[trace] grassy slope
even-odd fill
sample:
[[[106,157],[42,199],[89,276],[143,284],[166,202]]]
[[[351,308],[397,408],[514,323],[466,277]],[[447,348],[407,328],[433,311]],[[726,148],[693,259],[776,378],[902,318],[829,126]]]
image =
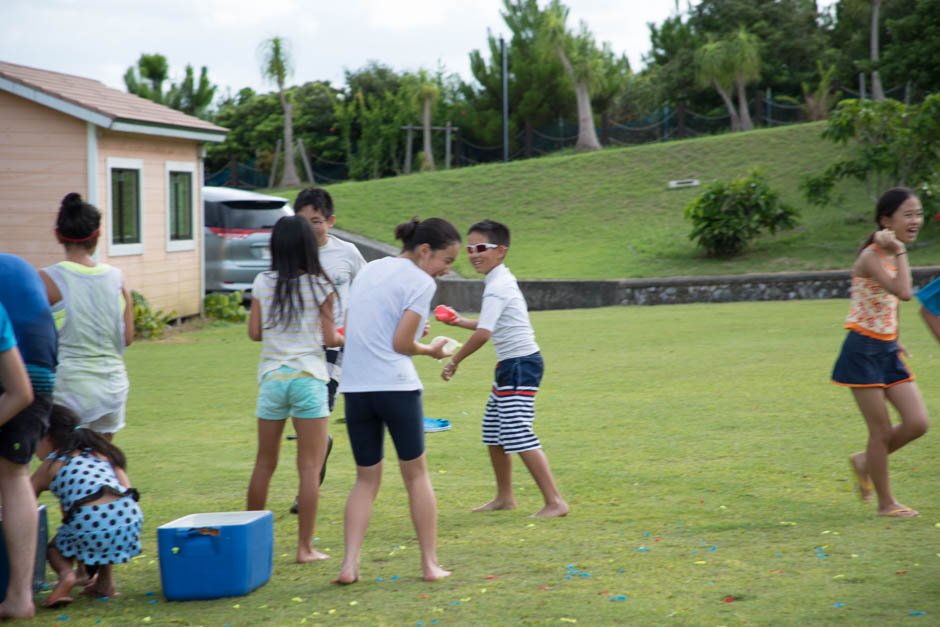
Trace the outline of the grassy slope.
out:
[[[371,181],[336,184],[329,187],[337,206],[337,227],[392,243],[394,225],[415,215],[446,217],[463,232],[473,222],[488,217],[508,223],[515,239],[509,265],[519,278],[564,278],[593,279],[832,269],[849,267],[856,245],[868,233],[873,206],[860,183],[841,184],[838,201],[824,209],[808,206],[797,188],[805,173],[821,171],[845,149],[819,139],[822,124],[807,124],[625,148],[607,149],[597,153],[563,155]],[[667,191],[668,180],[698,178],[704,185],[716,179],[729,180],[745,174],[755,165],[767,170],[772,187],[802,212],[801,226],[793,231],[758,239],[747,253],[733,260],[705,259],[688,238],[691,227],[683,218],[683,208],[701,192],[701,188]],[[940,229],[932,225],[922,233],[921,242],[932,242],[916,250],[911,261],[916,265],[940,264]],[[473,272],[465,258],[460,259],[456,270],[469,277]],[[292,198],[297,190],[284,192]]]

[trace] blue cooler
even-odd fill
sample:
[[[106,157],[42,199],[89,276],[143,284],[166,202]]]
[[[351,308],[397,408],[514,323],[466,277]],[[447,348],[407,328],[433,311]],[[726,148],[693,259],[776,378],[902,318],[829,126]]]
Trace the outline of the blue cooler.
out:
[[[46,506],[41,504],[38,508],[38,525],[37,544],[33,580],[33,588],[37,592],[45,583],[46,548],[48,543],[48,528]],[[5,599],[9,580],[9,571],[8,556],[2,531],[2,510],[0,510],[0,603]]]
[[[243,511],[235,512],[201,513],[185,516],[156,528],[163,593],[168,600],[191,600],[243,595],[265,584],[271,576],[273,561],[273,515],[271,511]]]

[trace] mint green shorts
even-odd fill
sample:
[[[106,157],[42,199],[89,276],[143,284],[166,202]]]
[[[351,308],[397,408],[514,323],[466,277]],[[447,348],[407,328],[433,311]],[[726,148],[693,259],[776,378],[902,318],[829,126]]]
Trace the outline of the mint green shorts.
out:
[[[258,418],[268,420],[284,420],[289,417],[298,418],[321,418],[329,416],[327,383],[305,372],[286,366],[282,366],[276,370],[270,371],[264,375],[259,387],[256,411]]]

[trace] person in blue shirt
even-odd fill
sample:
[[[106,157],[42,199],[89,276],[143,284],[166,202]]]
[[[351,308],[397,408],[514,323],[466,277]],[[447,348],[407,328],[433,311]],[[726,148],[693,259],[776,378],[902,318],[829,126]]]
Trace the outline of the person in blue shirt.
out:
[[[33,401],[34,396],[25,365],[21,358],[12,324],[5,308],[0,303],[0,501],[3,507],[3,531],[9,566],[9,581],[5,599],[0,605],[0,618],[28,618],[34,615],[35,610],[32,598],[32,575],[37,537],[37,504],[28,473],[28,460],[23,464],[21,449],[31,448],[24,445],[24,438],[29,440],[31,432],[20,418]]]

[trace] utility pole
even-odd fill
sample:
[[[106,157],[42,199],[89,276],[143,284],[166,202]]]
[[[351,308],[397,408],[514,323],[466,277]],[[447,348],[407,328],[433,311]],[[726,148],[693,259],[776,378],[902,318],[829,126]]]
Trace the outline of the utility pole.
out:
[[[500,40],[502,75],[502,124],[503,146],[503,162],[509,162],[509,147],[508,143],[509,131],[508,108],[508,87],[507,64],[507,58],[505,42],[501,35]]]

